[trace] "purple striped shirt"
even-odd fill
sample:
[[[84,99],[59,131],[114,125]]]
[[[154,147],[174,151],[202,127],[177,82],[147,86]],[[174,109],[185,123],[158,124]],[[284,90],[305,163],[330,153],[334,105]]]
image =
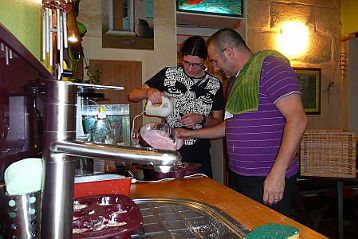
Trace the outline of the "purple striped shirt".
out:
[[[226,139],[230,170],[238,174],[248,176],[266,176],[269,172],[275,160],[280,148],[285,123],[285,119],[278,109],[275,105],[280,99],[290,94],[297,93],[301,94],[299,84],[295,73],[289,64],[278,58],[274,57],[268,57],[264,60],[261,73],[259,96],[259,104],[258,111],[242,113],[226,120]],[[286,171],[286,177],[290,177],[298,172],[297,158],[295,158]],[[230,91],[233,83],[232,81],[229,86]]]

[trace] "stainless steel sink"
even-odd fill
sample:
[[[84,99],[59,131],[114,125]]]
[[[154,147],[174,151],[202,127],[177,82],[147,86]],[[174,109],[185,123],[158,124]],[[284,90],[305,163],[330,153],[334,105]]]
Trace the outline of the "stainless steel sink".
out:
[[[213,207],[209,205],[190,200],[182,199],[154,198],[147,198],[143,199],[134,199],[135,203],[140,207],[144,220],[142,227],[131,235],[131,239],[230,239],[241,238],[250,231],[239,223],[217,208]]]

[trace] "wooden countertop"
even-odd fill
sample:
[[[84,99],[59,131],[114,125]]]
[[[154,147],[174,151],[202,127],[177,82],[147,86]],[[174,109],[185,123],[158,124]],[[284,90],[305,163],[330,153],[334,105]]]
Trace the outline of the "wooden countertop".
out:
[[[252,229],[256,226],[268,223],[275,223],[291,225],[297,227],[300,231],[300,239],[313,239],[328,238],[315,231],[287,217],[280,214],[261,204],[256,202],[229,188],[209,178],[193,178],[189,179],[185,179],[175,180],[157,183],[138,183],[132,184],[131,188],[130,197],[135,198],[160,197],[165,198],[179,198],[195,200],[195,201],[207,203],[220,209],[249,229]]]

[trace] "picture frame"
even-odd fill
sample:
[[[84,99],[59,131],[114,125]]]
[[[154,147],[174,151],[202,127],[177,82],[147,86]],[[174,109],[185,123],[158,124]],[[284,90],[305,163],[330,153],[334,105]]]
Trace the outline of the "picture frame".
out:
[[[114,0],[101,0],[102,12],[102,48],[138,49],[149,50],[154,50],[154,4],[153,0],[134,0],[130,1]]]
[[[219,1],[199,0],[176,0],[176,11],[185,13],[205,15],[212,15],[229,17],[236,18],[243,18],[244,12],[244,0],[223,0]]]
[[[311,68],[293,67],[294,70],[297,76],[302,93],[302,100],[305,112],[308,114],[320,114],[321,108],[321,68]]]

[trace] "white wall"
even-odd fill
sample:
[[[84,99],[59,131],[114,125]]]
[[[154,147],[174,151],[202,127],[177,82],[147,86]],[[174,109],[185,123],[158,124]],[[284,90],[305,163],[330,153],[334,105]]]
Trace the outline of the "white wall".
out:
[[[102,48],[102,37],[101,0],[88,0],[80,2],[80,13],[77,20],[85,24],[88,30],[82,42],[84,50],[85,58],[101,60],[138,61],[142,62],[142,82],[144,82],[152,76],[163,67],[166,66],[176,65],[176,42],[175,19],[175,1],[161,0],[154,0],[154,50],[133,50],[110,48]]]

